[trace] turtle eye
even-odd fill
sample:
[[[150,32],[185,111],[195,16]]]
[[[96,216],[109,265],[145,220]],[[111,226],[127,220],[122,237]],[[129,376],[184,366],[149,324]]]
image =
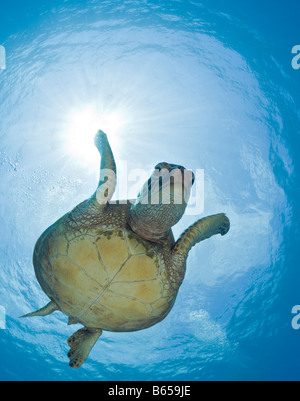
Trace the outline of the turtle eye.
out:
[[[189,182],[192,184],[190,185],[194,185],[195,181],[195,174],[190,170],[186,170],[187,178],[188,182]]]

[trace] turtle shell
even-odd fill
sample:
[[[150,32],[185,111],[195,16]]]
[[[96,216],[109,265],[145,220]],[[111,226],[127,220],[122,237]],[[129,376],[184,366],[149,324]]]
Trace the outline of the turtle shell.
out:
[[[142,239],[128,228],[93,229],[77,231],[71,230],[66,230],[65,226],[59,224],[48,229],[38,242],[34,254],[34,262],[36,275],[45,293],[56,302],[62,312],[69,316],[72,323],[79,322],[88,327],[99,328],[110,331],[131,331],[138,330],[152,326],[164,318],[170,310],[174,302],[176,295],[169,285],[168,277],[161,246]]]

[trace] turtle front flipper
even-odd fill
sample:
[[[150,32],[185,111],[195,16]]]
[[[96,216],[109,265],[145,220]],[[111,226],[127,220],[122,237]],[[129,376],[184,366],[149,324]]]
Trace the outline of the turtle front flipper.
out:
[[[173,250],[173,254],[186,258],[189,252],[193,246],[202,241],[211,237],[211,236],[219,234],[224,235],[229,231],[230,227],[230,222],[227,216],[223,213],[211,216],[199,220],[187,229],[180,237],[176,243]]]
[[[94,197],[97,200],[98,204],[104,206],[108,204],[112,197],[116,187],[116,166],[111,148],[108,141],[107,136],[103,131],[99,130],[96,135],[94,141],[96,146],[100,153],[101,157],[100,175],[98,187]]]
[[[84,327],[73,334],[72,336],[68,338],[67,342],[71,349],[68,353],[68,356],[70,360],[69,365],[72,368],[79,368],[86,360],[91,350],[95,344],[102,333],[102,329],[96,329]]]

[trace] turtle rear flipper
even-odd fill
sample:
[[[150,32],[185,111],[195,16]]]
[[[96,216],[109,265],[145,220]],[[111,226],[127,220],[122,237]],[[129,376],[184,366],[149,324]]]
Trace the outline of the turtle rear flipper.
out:
[[[59,308],[55,302],[53,301],[52,301],[47,304],[47,305],[40,309],[34,312],[21,316],[21,318],[33,317],[38,316],[45,316],[50,314],[57,310],[59,310]]]
[[[68,353],[68,356],[70,360],[69,365],[72,368],[79,368],[86,360],[91,350],[95,344],[102,333],[102,329],[93,329],[85,327],[76,332],[70,337],[68,338],[67,342],[71,349]]]

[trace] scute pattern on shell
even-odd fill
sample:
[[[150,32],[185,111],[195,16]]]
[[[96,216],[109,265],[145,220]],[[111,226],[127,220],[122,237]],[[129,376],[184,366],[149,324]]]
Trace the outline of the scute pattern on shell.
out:
[[[123,229],[95,229],[67,230],[64,224],[54,228],[44,243],[40,247],[39,259],[40,267],[39,276],[45,288],[45,292],[54,300],[65,314],[88,327],[94,327],[112,331],[129,331],[151,326],[164,318],[172,307],[174,300],[174,293],[169,284],[164,262],[158,245],[148,243],[130,231]]]

